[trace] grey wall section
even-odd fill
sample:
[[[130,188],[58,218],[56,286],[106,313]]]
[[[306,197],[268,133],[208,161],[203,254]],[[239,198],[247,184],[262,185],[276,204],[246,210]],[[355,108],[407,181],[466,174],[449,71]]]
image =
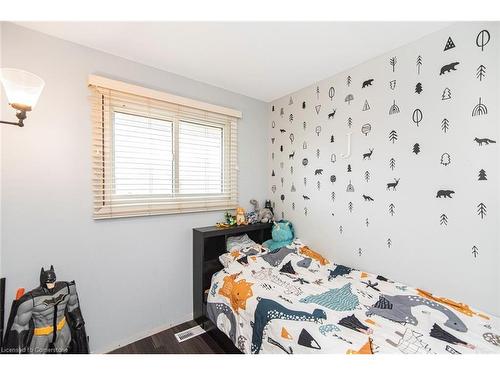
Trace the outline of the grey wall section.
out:
[[[499,253],[499,143],[479,145],[473,138],[488,138],[499,142],[499,50],[500,36],[498,23],[457,23],[448,28],[379,57],[271,103],[269,126],[270,167],[270,192],[276,202],[276,211],[294,223],[299,237],[336,262],[372,272],[455,299],[500,316]],[[352,131],[352,155],[346,159],[341,158],[347,147],[346,135]],[[471,116],[480,99],[487,106],[488,114]],[[455,190],[453,198],[436,198],[438,190]],[[459,61],[455,69],[440,74],[442,66]],[[388,191],[386,183],[394,182],[394,178],[401,179],[395,191]],[[476,76],[479,65],[486,66],[486,76],[481,80]],[[477,213],[480,202],[487,206],[487,215],[482,218]],[[483,50],[475,44],[488,40],[484,29],[489,30],[490,40]],[[389,110],[394,101],[401,111],[390,116]],[[398,139],[393,143],[388,138],[391,130],[397,131]],[[442,100],[443,90],[451,89],[451,99]],[[487,180],[477,180],[480,169],[486,170]],[[450,125],[446,133],[442,129],[442,121],[446,117]],[[365,135],[361,131],[364,124],[371,124],[371,131]],[[456,47],[444,50],[449,36]],[[423,58],[419,75],[416,64],[419,54]],[[398,60],[393,70],[389,62],[393,56]],[[421,109],[424,118],[419,121],[419,111],[413,116],[415,109]],[[420,81],[423,91],[419,94],[414,91]],[[395,204],[394,215],[389,214],[390,203]],[[354,192],[346,192],[349,182],[354,186]],[[390,158],[395,158],[394,170],[389,167]],[[447,225],[440,222],[442,213],[446,215]],[[374,149],[371,159],[362,155]],[[472,252],[473,245],[480,253],[475,258]],[[375,201],[365,201],[362,194],[372,197]],[[421,150],[418,154],[413,152],[416,142]],[[371,107],[363,112],[365,99]],[[374,81],[363,88],[363,82],[370,79]],[[350,93],[354,98],[350,103],[345,99]],[[397,85],[391,90],[390,83],[394,79]],[[322,174],[315,175],[316,169],[323,169]],[[351,213],[348,208],[350,201],[354,207]],[[321,126],[321,132],[317,136],[316,127]],[[333,119],[327,117],[336,109]],[[336,178],[334,183],[329,179],[333,174]],[[346,172],[350,163],[352,172]]]
[[[37,287],[40,266],[53,264],[61,280],[76,279],[93,352],[101,352],[165,326],[188,320],[192,313],[192,242],[191,228],[213,224],[222,219],[222,212],[191,214],[98,221],[92,219],[90,106],[87,79],[89,72],[240,110],[244,117],[239,123],[239,192],[241,205],[248,207],[250,198],[265,200],[267,187],[266,163],[267,104],[250,98],[158,70],[6,23],[2,35],[4,65],[28,70],[42,77],[47,83],[36,109],[29,114],[25,128],[4,128],[2,143],[2,274],[8,277],[8,300],[13,297],[16,287]],[[200,56],[199,64],[209,64]]]

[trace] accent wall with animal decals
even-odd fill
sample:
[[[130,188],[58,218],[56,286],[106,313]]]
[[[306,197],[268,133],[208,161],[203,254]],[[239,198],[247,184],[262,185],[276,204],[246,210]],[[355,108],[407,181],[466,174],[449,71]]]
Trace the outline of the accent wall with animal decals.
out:
[[[276,216],[292,221],[299,237],[337,263],[373,272],[481,307],[486,311],[500,315],[500,245],[497,233],[499,225],[499,140],[500,23],[458,23],[270,103],[269,110],[269,193],[275,205]],[[284,111],[271,111],[272,106]]]

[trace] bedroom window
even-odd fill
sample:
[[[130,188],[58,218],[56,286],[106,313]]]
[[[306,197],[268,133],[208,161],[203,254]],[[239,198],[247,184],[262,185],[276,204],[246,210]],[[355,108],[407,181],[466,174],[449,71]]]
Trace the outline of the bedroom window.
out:
[[[94,219],[233,209],[237,206],[237,130],[236,123],[241,114],[233,110],[204,103],[91,75],[89,81],[92,93],[93,154]]]

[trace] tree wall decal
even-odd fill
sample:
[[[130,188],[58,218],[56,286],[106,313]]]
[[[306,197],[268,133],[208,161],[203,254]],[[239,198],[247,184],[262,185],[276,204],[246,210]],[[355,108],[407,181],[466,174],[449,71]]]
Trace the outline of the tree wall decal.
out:
[[[390,57],[389,62],[390,66],[392,66],[392,71],[395,72],[395,66],[397,63],[397,59],[395,56],[391,58]]]
[[[333,98],[335,95],[335,89],[333,86],[329,88],[329,90],[328,94],[331,100],[333,100]]]
[[[480,181],[488,180],[487,179],[486,171],[483,169],[482,168],[479,172],[478,179]]]
[[[390,166],[391,170],[394,170],[395,169],[395,165],[396,163],[394,158],[391,158],[389,161],[389,168]]]
[[[483,220],[486,215],[487,215],[487,209],[485,204],[481,202],[477,206],[477,213]]]
[[[389,110],[389,115],[391,115],[395,114],[400,113],[400,109],[398,105],[395,102],[395,100],[393,100],[393,104],[391,106]]]
[[[413,147],[413,154],[414,152],[417,156],[420,152],[420,147],[419,143],[415,143]]]
[[[370,133],[371,129],[371,125],[368,123],[366,124],[364,124],[361,129],[361,132],[366,136]]]
[[[389,212],[391,216],[394,216],[395,212],[395,207],[394,203],[390,203],[389,206]]]
[[[422,63],[422,57],[420,54],[417,58],[416,62],[417,72],[420,76],[420,74]]]
[[[486,115],[488,112],[487,107],[482,103],[482,99],[483,98],[479,97],[479,103],[473,108],[472,115],[473,117],[482,115]]]
[[[474,245],[472,248],[472,252],[471,252],[475,259],[479,253],[477,246]]]
[[[450,127],[449,120],[445,118],[444,118],[441,123],[441,128],[445,134],[449,129],[449,125]]]
[[[352,79],[351,76],[347,76],[347,86],[349,87],[351,84]]]
[[[483,77],[484,79],[486,75],[486,68],[485,66],[481,64],[477,69],[476,74],[476,78],[482,81]]]
[[[447,226],[448,222],[448,218],[446,214],[444,214],[444,213],[440,215],[440,225],[442,225]]]
[[[369,182],[370,178],[370,172],[367,170],[364,175],[366,182]]]
[[[443,166],[448,166],[451,162],[451,158],[449,154],[447,153],[443,153],[440,160],[440,164],[445,165]]]
[[[441,99],[444,100],[452,99],[451,98],[451,90],[449,88],[445,88],[442,95]]]
[[[483,30],[479,32],[476,38],[476,45],[481,48],[481,51],[484,51],[484,47],[489,43],[490,39],[490,34],[488,30]]]
[[[392,241],[389,237],[387,240],[387,246],[389,249],[392,245]]]
[[[423,114],[421,110],[419,109],[415,109],[412,115],[412,120],[418,127],[423,118]]]
[[[389,134],[389,141],[390,141],[394,144],[395,142],[398,138],[397,132],[395,130],[391,130]]]
[[[417,82],[415,89],[415,93],[420,94],[421,94],[423,90],[422,85],[423,84],[419,82],[418,84]]]

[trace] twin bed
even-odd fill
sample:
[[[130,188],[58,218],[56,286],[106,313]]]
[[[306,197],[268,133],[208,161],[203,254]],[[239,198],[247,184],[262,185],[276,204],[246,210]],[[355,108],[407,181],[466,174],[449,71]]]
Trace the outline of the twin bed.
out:
[[[500,320],[470,307],[379,276],[333,263],[326,259],[299,240],[272,253],[245,235],[235,238],[227,238],[227,250],[219,258],[223,268],[212,275],[210,286],[206,291],[204,311],[206,315],[220,331],[224,333],[242,353],[264,353],[337,353],[360,354],[391,353],[442,353],[449,354],[500,353]]]

